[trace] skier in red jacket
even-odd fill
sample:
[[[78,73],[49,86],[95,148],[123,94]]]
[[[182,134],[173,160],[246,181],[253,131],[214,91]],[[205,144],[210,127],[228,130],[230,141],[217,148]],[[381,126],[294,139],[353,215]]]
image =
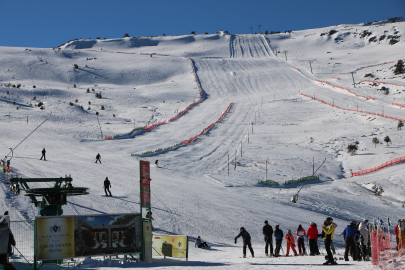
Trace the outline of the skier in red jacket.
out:
[[[396,236],[397,250],[398,250],[400,249],[399,244],[399,224],[401,221],[402,220],[398,220],[398,224],[395,226],[394,231],[394,232]]]
[[[307,233],[309,241],[310,255],[311,256],[320,255],[317,243],[318,234],[318,230],[316,225],[313,221],[312,223],[311,221],[310,226],[307,230]]]

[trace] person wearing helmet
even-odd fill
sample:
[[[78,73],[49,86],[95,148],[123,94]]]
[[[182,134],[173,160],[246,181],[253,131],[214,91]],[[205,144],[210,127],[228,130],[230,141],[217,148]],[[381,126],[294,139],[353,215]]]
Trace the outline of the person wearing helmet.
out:
[[[333,219],[329,216],[325,221],[323,226],[322,227],[322,233],[324,241],[325,249],[327,253],[328,259],[324,264],[325,265],[329,264],[333,265],[337,264],[334,260],[331,250],[331,243],[333,239],[333,236],[335,229],[337,226],[334,222],[333,224]]]
[[[106,177],[104,181],[104,190],[107,198],[107,196],[113,196],[112,195],[110,191],[109,188],[111,188],[111,184],[109,180],[108,181],[108,177]],[[107,193],[108,190],[109,195]]]
[[[251,245],[251,238],[250,234],[246,231],[244,227],[241,227],[240,229],[240,233],[234,238],[235,245],[237,243],[237,239],[240,237],[242,237],[243,241],[243,257],[246,258],[246,247],[248,247],[251,253],[252,257],[254,257],[254,253],[253,249]]]
[[[354,237],[356,236],[357,230],[357,225],[355,221],[351,221],[349,225],[348,224],[341,235],[343,235],[345,242],[345,250],[344,257],[345,261],[349,261],[348,255],[349,251],[349,249],[352,251],[353,259],[354,260],[358,259],[357,258],[355,242]]]

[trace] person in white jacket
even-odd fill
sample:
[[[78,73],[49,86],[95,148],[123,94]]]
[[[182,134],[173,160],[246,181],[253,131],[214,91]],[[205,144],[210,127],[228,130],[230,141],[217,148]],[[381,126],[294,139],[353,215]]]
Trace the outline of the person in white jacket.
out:
[[[368,220],[365,220],[359,224],[359,230],[362,237],[361,248],[363,260],[366,260],[367,248],[368,241],[369,236],[369,232],[367,228],[367,224]]]

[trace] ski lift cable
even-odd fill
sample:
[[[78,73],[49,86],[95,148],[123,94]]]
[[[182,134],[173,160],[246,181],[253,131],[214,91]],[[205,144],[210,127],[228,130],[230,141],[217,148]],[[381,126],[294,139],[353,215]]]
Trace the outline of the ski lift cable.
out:
[[[11,152],[6,156],[10,155],[10,153],[11,153],[31,135],[41,126],[51,117],[52,111],[47,118],[39,125],[28,135],[16,146],[11,150]]]
[[[313,171],[315,172],[311,175],[314,176],[317,171],[322,167],[326,160],[326,158],[325,158],[321,165],[318,167],[316,171]],[[307,183],[310,179],[310,177],[302,186],[299,190],[296,195],[300,194],[299,193],[302,189]]]

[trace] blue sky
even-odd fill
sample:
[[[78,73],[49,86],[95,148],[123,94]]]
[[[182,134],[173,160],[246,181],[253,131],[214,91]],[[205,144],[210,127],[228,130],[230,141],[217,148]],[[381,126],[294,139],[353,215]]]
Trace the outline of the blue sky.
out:
[[[258,25],[262,25],[261,30],[277,31],[311,29],[340,24],[368,22],[394,17],[405,16],[405,0],[340,0],[336,1],[314,0],[252,0],[248,1],[236,0],[203,0],[199,1],[189,0],[174,0],[170,1],[152,0],[145,1],[129,0],[81,0],[59,1],[41,0],[37,1],[27,0],[0,0],[0,46],[31,47],[56,47],[74,38],[116,38],[123,37],[126,32],[131,36],[148,36],[189,34],[195,30],[197,35],[205,32],[214,33],[220,30],[227,30],[231,33],[250,33],[250,27],[254,27],[254,32],[258,32]]]

